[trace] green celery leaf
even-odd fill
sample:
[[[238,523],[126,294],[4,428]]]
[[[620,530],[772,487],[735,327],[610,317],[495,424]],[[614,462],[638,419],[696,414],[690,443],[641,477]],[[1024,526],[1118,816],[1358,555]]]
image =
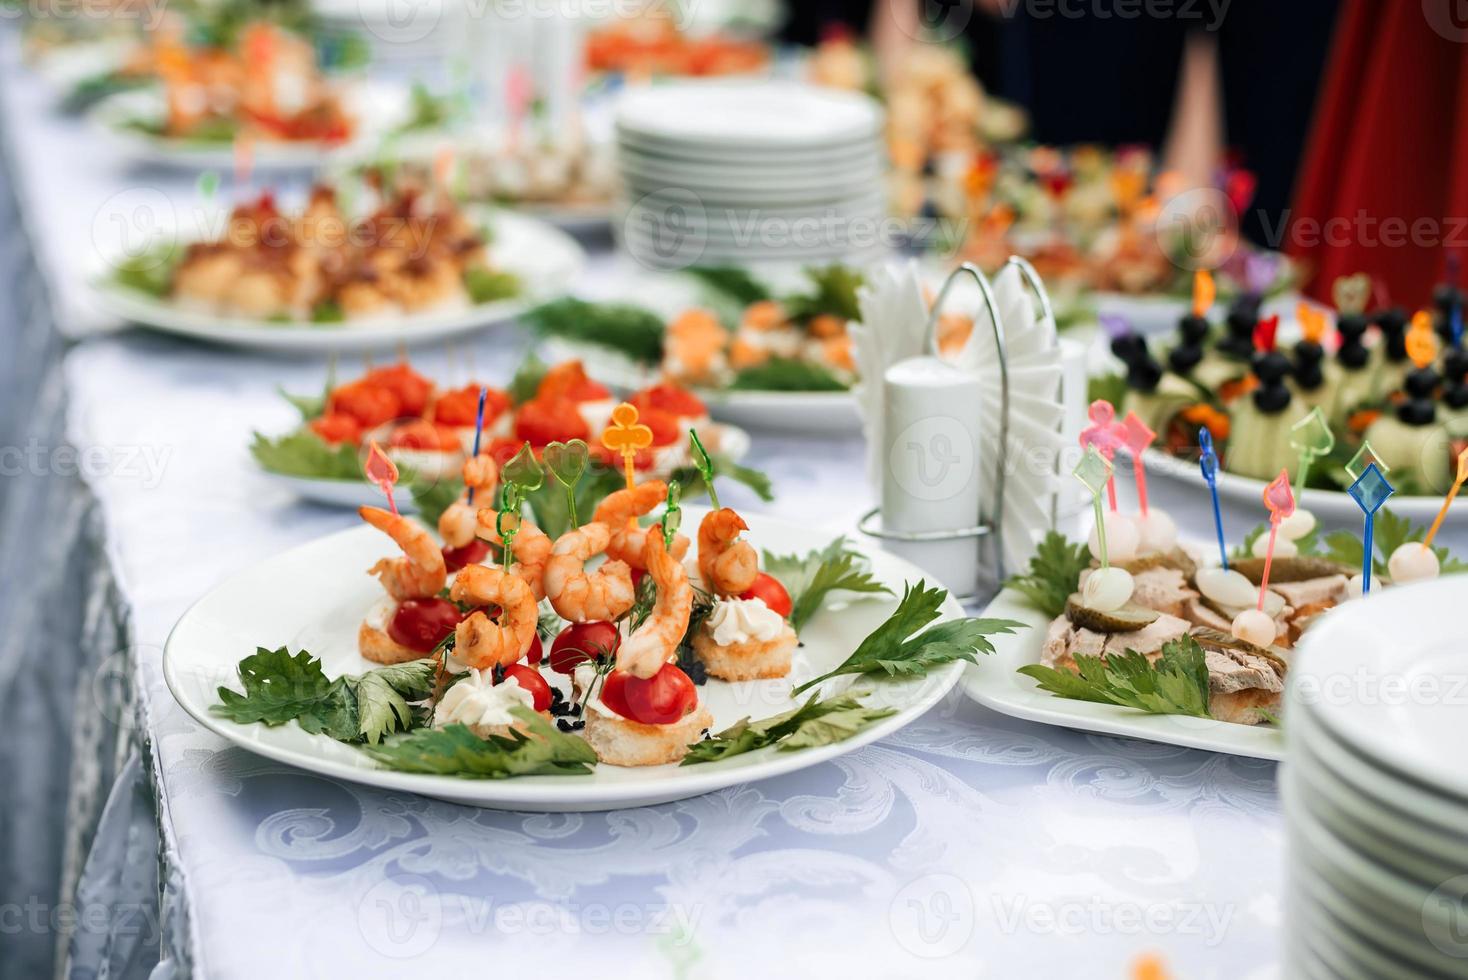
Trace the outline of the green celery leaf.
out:
[[[838,591],[872,594],[891,594],[890,590],[874,578],[864,567],[865,560],[861,554],[847,547],[846,538],[837,539],[823,549],[813,550],[805,555],[780,555],[764,552],[764,569],[784,585],[792,600],[791,624],[798,632],[819,609],[831,592]]]
[[[396,771],[486,779],[496,779],[527,775],[566,775],[589,774],[597,761],[596,753],[582,737],[558,731],[552,723],[526,707],[514,707],[511,712],[529,732],[527,736],[514,731],[507,735],[481,739],[466,726],[457,724],[389,736],[382,744],[365,746],[364,751],[377,762]]]
[[[1089,549],[1085,542],[1071,543],[1060,533],[1051,530],[1039,544],[1026,572],[1012,577],[1005,583],[1005,587],[1020,592],[1033,607],[1052,618],[1063,613],[1069,596],[1078,590],[1080,573],[1091,564]]]
[[[348,443],[330,446],[310,431],[303,430],[272,440],[256,432],[249,450],[261,467],[270,472],[297,477],[349,480],[363,479],[357,448]]]
[[[728,388],[736,390],[789,391],[796,392],[821,391],[845,391],[849,387],[823,366],[810,362],[787,358],[773,358],[761,364],[738,371]]]
[[[681,765],[696,765],[746,753],[779,744],[783,751],[836,743],[851,737],[872,723],[896,713],[889,709],[875,709],[862,706],[855,696],[847,694],[822,701],[815,695],[796,708],[760,721],[745,719],[711,737],[690,746]]]
[[[565,297],[540,306],[525,315],[525,322],[541,334],[578,342],[594,344],[618,351],[637,362],[645,364],[657,364],[662,360],[664,327],[662,319],[653,312],[630,304],[616,303],[593,303],[571,297]]]

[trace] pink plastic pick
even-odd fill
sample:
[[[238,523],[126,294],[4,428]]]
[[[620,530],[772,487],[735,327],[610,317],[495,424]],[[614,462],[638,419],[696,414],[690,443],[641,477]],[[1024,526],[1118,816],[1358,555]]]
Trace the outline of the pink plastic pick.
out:
[[[399,514],[393,495],[393,488],[399,477],[398,468],[384,452],[376,441],[372,439],[364,468],[365,474],[369,481],[379,486],[386,496],[389,508],[394,515]]]
[[[1115,409],[1112,403],[1099,399],[1091,403],[1087,413],[1092,425],[1082,430],[1079,437],[1080,445],[1084,448],[1093,447],[1109,462],[1113,461],[1117,449],[1124,445],[1115,420]],[[1118,509],[1113,475],[1108,481],[1107,486],[1109,508],[1113,513]]]
[[[1132,458],[1134,473],[1138,494],[1140,512],[1145,517],[1148,513],[1148,503],[1145,468],[1143,462],[1143,454],[1156,438],[1156,433],[1147,426],[1133,411],[1129,411],[1122,423],[1117,428],[1117,434],[1124,442]]]
[[[1287,470],[1282,469],[1279,475],[1267,485],[1263,493],[1263,500],[1270,513],[1270,533],[1262,575],[1257,609],[1263,610],[1268,587],[1270,572],[1280,523],[1295,512],[1295,499],[1289,480]]]

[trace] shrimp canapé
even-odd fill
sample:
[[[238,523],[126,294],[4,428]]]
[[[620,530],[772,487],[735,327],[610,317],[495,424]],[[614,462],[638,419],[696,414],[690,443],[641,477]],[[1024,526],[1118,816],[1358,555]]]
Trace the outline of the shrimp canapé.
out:
[[[501,568],[472,565],[462,569],[451,588],[450,597],[458,602],[480,607],[497,606],[500,613],[492,620],[483,608],[477,609],[456,626],[453,657],[467,666],[481,670],[513,664],[525,656],[537,634],[539,615],[536,601],[525,581]]]
[[[493,493],[498,484],[498,468],[488,455],[482,454],[465,460],[462,472],[466,491],[443,511],[438,522],[438,530],[446,548],[462,548],[476,539],[478,527],[477,515],[480,507],[468,504],[468,487],[473,489],[479,502],[487,502],[493,500]]]
[[[537,602],[545,596],[543,580],[546,565],[553,547],[551,539],[532,522],[519,517],[518,533],[514,536],[512,550],[514,561],[509,570],[511,574],[525,582]],[[477,533],[480,538],[496,545],[503,545],[498,529],[499,511],[491,507],[483,507],[477,512]]]
[[[617,490],[604,498],[594,511],[593,520],[610,526],[611,534],[606,553],[609,558],[624,562],[632,569],[644,570],[643,555],[649,529],[636,525],[636,519],[651,512],[667,498],[667,484],[660,480],[649,480],[630,489]],[[673,557],[681,561],[689,546],[687,537],[676,535],[672,550]]]
[[[544,571],[543,582],[545,594],[558,614],[567,620],[580,623],[602,620],[613,621],[631,608],[635,600],[635,591],[629,567],[623,561],[609,560],[590,573],[583,567],[586,560],[606,551],[612,532],[607,525],[594,522],[565,533],[556,541]]]
[[[647,529],[644,548],[643,563],[656,588],[657,596],[652,612],[620,645],[617,652],[617,669],[645,679],[657,674],[664,664],[676,659],[678,645],[686,633],[692,609],[693,590],[681,561],[666,549],[661,524]]]
[[[379,508],[363,506],[358,514],[370,525],[384,532],[395,541],[404,552],[403,556],[381,559],[368,570],[376,576],[390,595],[398,601],[436,596],[446,583],[447,571],[440,547],[428,530],[412,519]]]
[[[745,521],[730,507],[709,512],[703,519],[698,530],[698,567],[705,586],[720,596],[738,596],[751,588],[758,574],[758,557],[753,547],[739,536],[747,527]]]

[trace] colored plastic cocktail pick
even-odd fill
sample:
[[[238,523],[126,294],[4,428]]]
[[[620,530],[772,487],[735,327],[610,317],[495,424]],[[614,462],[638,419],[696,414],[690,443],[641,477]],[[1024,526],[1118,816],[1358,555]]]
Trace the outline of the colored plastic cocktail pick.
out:
[[[1270,533],[1261,580],[1257,609],[1263,612],[1279,525],[1283,521],[1295,512],[1295,501],[1286,470],[1281,470],[1280,474],[1268,484],[1263,492],[1263,500],[1269,512]]]
[[[1259,320],[1256,325],[1253,332],[1253,342],[1256,349],[1263,353],[1269,353],[1275,351],[1280,317],[1276,314]]]
[[[1462,305],[1456,302],[1452,307],[1449,319],[1451,341],[1455,347],[1461,347],[1464,327]]]
[[[1327,321],[1325,313],[1311,304],[1301,301],[1297,306],[1297,318],[1300,324],[1302,338],[1308,342],[1318,344],[1324,336],[1327,326]]]
[[[703,480],[712,505],[715,510],[721,509],[714,484],[714,475],[713,464],[695,429],[691,428],[689,430],[693,461]]]
[[[482,386],[478,401],[472,456],[476,458],[479,454],[487,394],[487,386]],[[475,487],[469,486],[467,493],[467,504],[472,506],[474,501]]]
[[[1363,594],[1369,593],[1374,554],[1374,515],[1395,490],[1373,461],[1347,491],[1364,513],[1362,590]]]
[[[1134,332],[1130,320],[1118,314],[1108,313],[1100,313],[1097,318],[1109,340],[1113,340],[1129,336]]]
[[[1106,401],[1098,399],[1092,402],[1088,410],[1088,416],[1092,423],[1080,433],[1079,441],[1082,447],[1095,449],[1108,462],[1108,480],[1106,485],[1109,507],[1114,513],[1117,509],[1114,481],[1111,477],[1112,469],[1111,465],[1116,449],[1123,445],[1115,419],[1115,407]]]
[[[1203,269],[1195,271],[1192,292],[1192,309],[1193,315],[1201,318],[1205,317],[1213,305],[1216,297],[1216,286],[1210,271]]]
[[[1432,315],[1428,311],[1422,310],[1413,315],[1405,340],[1405,347],[1409,358],[1418,369],[1428,368],[1436,358],[1439,346],[1437,336],[1433,327]]]
[[[1332,298],[1340,314],[1359,314],[1364,312],[1370,300],[1372,289],[1371,277],[1365,273],[1358,273],[1354,275],[1338,277],[1332,286]]]
[[[245,133],[235,136],[233,147],[234,181],[236,187],[244,187],[248,185],[253,167],[253,138]]]
[[[1102,568],[1109,567],[1105,534],[1104,516],[1101,501],[1102,489],[1110,484],[1113,472],[1113,466],[1098,450],[1095,445],[1089,445],[1084,455],[1072,473],[1092,493],[1100,563]]]
[[[378,486],[386,496],[390,511],[396,516],[398,513],[393,494],[393,488],[399,477],[398,467],[383,451],[377,441],[371,440],[364,470],[368,480]]]
[[[639,423],[639,412],[633,405],[623,402],[615,407],[611,414],[611,423],[604,431],[601,437],[602,446],[623,456],[626,486],[630,491],[635,485],[634,460],[637,452],[650,446],[653,440],[652,430],[648,426]]]
[[[522,506],[527,495],[541,487],[544,482],[544,473],[528,440],[501,470],[502,487],[499,512],[496,518],[496,529],[502,541],[504,567],[508,568],[513,565],[513,542],[520,528]]]
[[[1377,455],[1374,449],[1368,441],[1363,440],[1361,446],[1345,467],[1348,474],[1353,481],[1359,479],[1370,465],[1375,465],[1383,475],[1390,472],[1391,467]]]
[[[197,188],[200,197],[206,202],[212,201],[217,192],[220,181],[219,173],[214,170],[206,170],[198,177]]]
[[[573,527],[579,527],[575,498],[575,487],[584,474],[589,462],[590,449],[583,440],[575,439],[566,442],[550,442],[543,451],[543,461],[554,477],[565,489],[570,520]]]
[[[1306,488],[1309,471],[1314,460],[1329,453],[1335,446],[1335,437],[1318,405],[1291,427],[1289,445],[1299,454],[1295,483],[1302,491]]]
[[[674,480],[669,480],[666,501],[665,513],[663,517],[662,524],[665,548],[671,551],[676,534],[681,524],[682,514],[680,505],[681,495],[681,484]]]
[[[1143,462],[1143,454],[1156,438],[1156,433],[1145,424],[1133,411],[1129,411],[1117,430],[1132,458],[1135,479],[1137,486],[1140,512],[1145,517],[1148,513],[1148,503],[1145,468]]]
[[[1217,485],[1218,460],[1210,430],[1205,427],[1199,431],[1200,462],[1200,470],[1210,490],[1222,568],[1228,570],[1229,566],[1225,536],[1222,524]]]
[[[1468,479],[1468,447],[1460,452],[1457,461],[1457,469],[1454,481],[1447,493],[1441,508],[1423,541],[1424,549],[1430,547],[1451,505],[1463,485]]]

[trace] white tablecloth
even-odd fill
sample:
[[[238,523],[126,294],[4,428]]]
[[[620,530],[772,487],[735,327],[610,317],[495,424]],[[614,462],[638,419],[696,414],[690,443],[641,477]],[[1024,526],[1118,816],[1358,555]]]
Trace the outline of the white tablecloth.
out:
[[[90,455],[82,473],[105,510],[110,563],[134,615],[129,663],[141,694],[140,771],[155,795],[164,862],[163,962],[158,975],[241,978],[313,976],[568,975],[575,969],[654,977],[1124,976],[1138,954],[1160,951],[1178,977],[1260,977],[1276,975],[1281,834],[1273,765],[1011,721],[955,695],[898,736],[807,772],[660,807],[604,814],[546,815],[487,812],[321,778],[256,757],[202,731],[176,706],[159,677],[161,649],[171,626],[191,601],[231,572],[309,538],[352,525],[354,516],[297,502],[255,471],[245,448],[252,429],[275,433],[294,422],[276,387],[313,391],[323,379],[323,361],[258,358],[135,332],[89,339],[66,357],[70,439]],[[79,266],[97,210],[117,193],[144,186],[172,195],[193,194],[192,179],[124,172],[78,123],[54,119],[35,84],[18,79],[9,64],[3,86],[31,229],[71,330],[90,328]],[[841,533],[869,501],[858,440],[758,436],[751,460],[776,480],[775,514]],[[477,373],[502,381],[514,368],[523,338],[503,329],[472,344]],[[442,380],[465,379],[465,369],[429,352],[417,364]],[[113,801],[120,820],[136,809],[122,793]],[[747,495],[731,495],[734,505],[763,509]],[[603,283],[615,266],[598,262]]]

